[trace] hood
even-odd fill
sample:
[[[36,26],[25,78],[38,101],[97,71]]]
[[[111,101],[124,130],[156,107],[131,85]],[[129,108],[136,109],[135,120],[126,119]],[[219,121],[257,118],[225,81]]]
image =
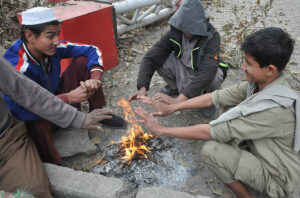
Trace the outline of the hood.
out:
[[[172,17],[169,22],[170,25],[179,30],[183,32],[188,33],[195,35],[202,36],[207,36],[209,35],[208,30],[209,19],[208,15],[205,11],[203,5],[200,0],[184,0],[177,11],[176,12]]]

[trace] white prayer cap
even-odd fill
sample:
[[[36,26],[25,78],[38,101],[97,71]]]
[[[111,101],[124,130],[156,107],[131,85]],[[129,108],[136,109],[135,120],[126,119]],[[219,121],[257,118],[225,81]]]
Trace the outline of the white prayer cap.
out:
[[[41,7],[35,7],[22,12],[22,25],[34,25],[46,23],[52,21],[58,20],[54,13],[54,12],[51,8]]]

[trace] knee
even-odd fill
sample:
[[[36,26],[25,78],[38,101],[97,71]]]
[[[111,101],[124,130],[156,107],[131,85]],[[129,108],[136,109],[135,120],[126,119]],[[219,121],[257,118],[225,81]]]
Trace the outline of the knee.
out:
[[[216,152],[217,154],[219,147],[218,149],[218,145],[219,143],[215,141],[209,141],[205,143],[202,148],[200,153],[203,160],[206,162],[213,157]]]
[[[79,65],[85,65],[86,66],[88,62],[88,59],[84,56],[81,56],[73,58],[72,62],[74,63],[72,64]]]

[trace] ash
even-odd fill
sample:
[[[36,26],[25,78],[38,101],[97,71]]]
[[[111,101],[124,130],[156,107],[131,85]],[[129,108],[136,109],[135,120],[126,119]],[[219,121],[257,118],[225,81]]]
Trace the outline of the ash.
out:
[[[91,171],[95,173],[110,177],[122,178],[123,180],[131,182],[139,186],[143,187],[155,185],[168,188],[175,188],[184,184],[189,174],[186,165],[185,160],[180,160],[180,150],[176,146],[176,141],[171,138],[161,138],[155,137],[149,141],[148,147],[151,152],[148,159],[133,159],[129,165],[124,163],[125,162],[122,158],[122,153],[118,153],[119,147],[120,149],[120,144],[116,144],[108,145],[103,149],[102,154],[103,158],[102,163],[94,167]]]

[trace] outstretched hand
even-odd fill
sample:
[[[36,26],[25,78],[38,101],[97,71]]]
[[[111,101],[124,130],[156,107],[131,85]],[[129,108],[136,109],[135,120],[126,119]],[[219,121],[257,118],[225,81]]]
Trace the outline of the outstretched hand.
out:
[[[152,106],[152,107],[157,111],[150,114],[153,116],[165,116],[171,113],[172,112],[171,110],[171,106],[167,104],[160,102],[152,98],[145,96],[139,96],[141,97],[137,97],[143,101],[141,102],[143,102]]]
[[[130,95],[128,99],[129,101],[133,100],[137,100],[140,96],[146,96],[147,94],[146,88],[141,88],[141,89]]]
[[[102,128],[98,125],[97,124],[101,121],[105,119],[110,119],[112,118],[111,113],[112,115],[112,111],[108,110],[98,109],[96,109],[87,114],[83,125],[82,128],[85,129],[93,129],[102,130]]]
[[[177,101],[173,98],[163,93],[159,93],[161,92],[157,93],[152,97],[152,98],[158,101],[167,103],[168,104],[175,104],[176,102]]]
[[[162,127],[159,123],[157,119],[155,119],[155,117],[143,109],[144,108],[139,107],[135,107],[135,112],[143,119],[141,120],[137,120],[137,122],[139,122],[143,124],[152,131],[155,135],[160,136],[161,134],[160,128],[161,130],[162,128]]]

